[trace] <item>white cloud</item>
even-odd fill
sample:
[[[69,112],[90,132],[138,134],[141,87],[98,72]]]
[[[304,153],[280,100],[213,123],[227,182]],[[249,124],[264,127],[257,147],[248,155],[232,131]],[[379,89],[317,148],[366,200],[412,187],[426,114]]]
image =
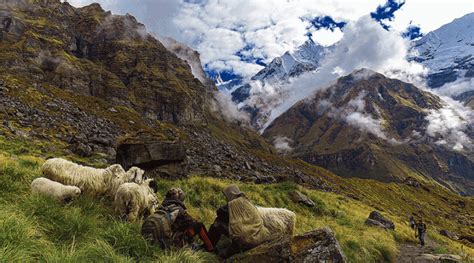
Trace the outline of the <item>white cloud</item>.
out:
[[[435,139],[437,144],[450,148],[457,151],[468,150],[473,150],[473,142],[469,135],[472,134],[474,122],[474,113],[471,109],[464,106],[460,103],[449,98],[445,97],[446,105],[442,108],[438,110],[432,110],[426,118],[429,122],[426,131],[429,136]]]
[[[353,127],[358,128],[361,132],[365,133],[369,133],[374,135],[381,139],[386,140],[390,142],[396,142],[397,140],[393,138],[389,139],[383,130],[383,119],[378,115],[376,119],[373,115],[366,112],[366,105],[365,98],[367,94],[366,92],[360,92],[356,98],[350,100],[345,107],[340,108],[336,108],[325,100],[320,107],[326,108],[327,112],[330,117],[338,119],[343,120]],[[364,70],[363,72],[369,72]],[[364,76],[368,76],[366,73]]]
[[[460,77],[459,79],[454,82],[444,84],[443,86],[438,88],[433,91],[437,93],[437,94],[445,96],[454,97],[463,93],[466,92],[474,90],[474,79],[467,79]]]
[[[292,151],[293,149],[290,145],[293,141],[290,139],[286,137],[282,136],[276,136],[273,141],[273,146],[274,144],[275,149],[281,153],[288,153]]]
[[[337,42],[342,38],[343,34],[342,30],[338,28],[336,28],[333,32],[329,29],[321,29],[313,31],[311,31],[313,40],[321,45],[325,46],[329,46]]]
[[[221,114],[224,119],[229,122],[238,122],[244,124],[248,124],[250,119],[247,113],[239,110],[235,104],[231,100],[230,96],[224,93],[220,92],[215,92],[214,95],[215,101],[213,101],[211,105],[211,109],[215,112]]]
[[[382,130],[382,121],[378,119],[373,118],[371,115],[362,113],[360,112],[353,112],[348,115],[345,118],[348,124],[358,128],[363,132],[367,133],[371,133],[382,139],[388,139]]]

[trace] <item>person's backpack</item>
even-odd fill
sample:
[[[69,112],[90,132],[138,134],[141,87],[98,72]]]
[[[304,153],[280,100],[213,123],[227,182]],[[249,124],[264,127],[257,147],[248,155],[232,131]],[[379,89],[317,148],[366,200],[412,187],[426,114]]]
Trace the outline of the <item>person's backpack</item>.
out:
[[[143,236],[154,244],[159,244],[163,250],[170,247],[174,238],[173,235],[172,226],[176,219],[179,213],[180,209],[178,205],[173,204],[168,206],[159,208],[158,211],[146,218],[143,223],[141,231]]]

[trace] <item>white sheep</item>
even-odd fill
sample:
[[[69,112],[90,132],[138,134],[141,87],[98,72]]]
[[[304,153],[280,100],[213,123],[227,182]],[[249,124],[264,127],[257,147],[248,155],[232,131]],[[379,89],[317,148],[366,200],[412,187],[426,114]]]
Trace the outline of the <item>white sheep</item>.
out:
[[[152,179],[146,179],[143,183],[139,184],[135,183],[125,183],[120,186],[115,194],[114,203],[115,210],[120,218],[126,218],[130,222],[134,222],[137,218],[153,214],[158,205],[158,201],[155,193],[157,189],[156,182]]]
[[[51,197],[59,201],[64,202],[68,202],[76,198],[81,194],[81,190],[75,186],[64,185],[60,183],[53,181],[43,177],[41,177],[33,180],[31,184],[31,189],[32,193],[38,194]]]
[[[128,170],[131,172],[125,172],[121,165],[117,164],[112,165],[104,169],[99,169],[80,165],[64,159],[58,158],[52,158],[45,162],[42,167],[42,172],[44,176],[52,180],[68,185],[73,185],[79,187],[82,192],[98,196],[105,195],[110,198],[114,197],[116,191],[121,184],[135,180],[139,181],[143,181],[143,170],[135,167],[135,168]]]
[[[145,171],[137,167],[132,167],[126,172],[129,176],[130,182],[134,182],[140,184],[142,183],[147,179],[145,175],[144,176]]]
[[[271,233],[276,234],[280,234],[292,236],[296,221],[296,214],[288,209],[282,208],[276,208],[258,207],[257,205],[257,210],[261,215],[265,226]]]

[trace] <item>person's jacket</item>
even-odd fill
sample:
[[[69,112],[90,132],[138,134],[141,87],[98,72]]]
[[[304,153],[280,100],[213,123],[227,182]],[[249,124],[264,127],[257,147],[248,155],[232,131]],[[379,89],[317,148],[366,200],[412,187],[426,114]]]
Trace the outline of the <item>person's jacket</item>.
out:
[[[426,224],[424,223],[418,223],[417,228],[418,231],[421,235],[421,233],[425,233],[426,231]]]

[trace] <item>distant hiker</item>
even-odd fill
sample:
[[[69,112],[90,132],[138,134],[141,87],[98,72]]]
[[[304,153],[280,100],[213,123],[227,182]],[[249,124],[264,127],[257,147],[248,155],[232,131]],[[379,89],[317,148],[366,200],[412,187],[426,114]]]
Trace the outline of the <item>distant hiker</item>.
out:
[[[142,235],[146,238],[150,240],[155,244],[159,244],[164,249],[172,246],[181,247],[187,243],[190,244],[195,236],[198,235],[202,241],[206,250],[210,252],[214,250],[214,248],[208,236],[208,234],[204,225],[193,218],[187,213],[186,208],[183,202],[185,197],[184,191],[179,188],[172,188],[167,193],[165,199],[158,211],[154,214],[146,218],[142,226]]]
[[[252,248],[268,240],[271,235],[267,228],[264,226],[262,218],[257,209],[240,190],[237,185],[232,184],[225,188],[223,192],[227,200],[227,204],[217,210],[217,217],[209,230],[209,237],[215,246],[223,235],[228,237],[232,240],[232,244],[227,250],[224,256],[227,257],[232,255]]]
[[[416,223],[414,218],[412,214],[409,218],[409,222],[410,228],[413,228],[411,229],[415,230]]]
[[[419,239],[421,246],[424,246],[425,244],[426,226],[426,225],[421,218],[420,220],[416,226],[417,233],[416,231],[417,236]]]

